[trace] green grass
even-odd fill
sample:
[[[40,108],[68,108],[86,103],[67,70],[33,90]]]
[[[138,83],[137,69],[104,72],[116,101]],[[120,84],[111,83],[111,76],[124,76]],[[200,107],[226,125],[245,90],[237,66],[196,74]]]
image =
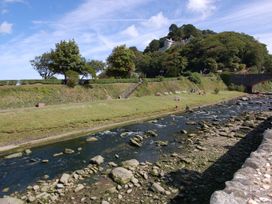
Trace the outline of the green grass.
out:
[[[69,133],[70,131],[81,130],[85,128],[92,128],[130,120],[168,112],[175,111],[175,106],[178,106],[178,110],[183,111],[186,105],[192,106],[196,106],[214,103],[242,95],[242,93],[225,91],[220,91],[219,94],[208,93],[204,96],[200,96],[196,94],[180,94],[181,100],[180,102],[174,101],[175,95],[158,97],[154,96],[134,97],[127,100],[108,100],[83,103],[77,104],[55,105],[39,109],[37,108],[13,109],[0,112],[0,146],[19,143],[29,141],[40,138],[57,135],[63,133]]]
[[[30,107],[34,107],[38,103],[44,103],[47,105],[63,104],[76,103],[89,102],[107,99],[109,96],[114,99],[118,98],[118,96],[132,85],[132,83],[121,83],[105,84],[92,84],[90,88],[79,86],[74,87],[76,88],[69,88],[63,85],[49,85],[41,84],[18,86],[0,86],[0,109]],[[157,92],[162,92],[188,91],[192,89],[202,89],[206,91],[213,91],[217,87],[222,90],[226,89],[222,81],[218,80],[215,76],[211,77],[205,77],[201,77],[202,84],[196,85],[184,77],[179,77],[179,81],[175,78],[164,78],[162,82],[155,81],[156,79],[148,79],[146,83],[136,90],[136,91],[133,95],[138,97],[150,95],[153,95]]]
[[[101,85],[99,84],[93,85],[92,84],[93,88],[87,88],[80,86],[74,88],[70,88],[66,86],[62,85],[37,85],[13,86],[8,86],[0,87],[0,109],[14,108],[27,107],[34,107],[37,103],[41,102],[47,104],[47,105],[72,103],[87,102],[106,99],[108,95],[113,98],[117,98],[122,92],[128,88],[131,84],[127,83],[121,84],[116,83],[114,84],[105,84]]]

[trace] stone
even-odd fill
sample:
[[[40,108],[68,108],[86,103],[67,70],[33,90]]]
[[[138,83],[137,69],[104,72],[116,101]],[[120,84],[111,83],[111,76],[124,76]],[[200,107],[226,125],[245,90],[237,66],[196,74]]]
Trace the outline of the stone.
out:
[[[57,153],[53,154],[53,157],[57,157],[63,155],[63,152],[59,152],[61,153]]]
[[[159,92],[156,92],[155,95],[156,96],[160,96],[163,95]]]
[[[217,191],[213,193],[210,200],[210,204],[237,204],[246,203],[246,201],[244,199],[232,196],[234,195],[232,194],[228,194],[222,191]]]
[[[135,185],[139,183],[138,178],[137,180],[134,176],[131,180],[131,182]]]
[[[241,100],[244,101],[248,101],[250,99],[247,97],[242,97]]]
[[[109,162],[108,165],[112,167],[117,167],[118,165],[117,164],[113,162]]]
[[[45,103],[37,103],[36,106],[37,108],[41,108],[45,107]]]
[[[60,183],[65,184],[65,185],[68,184],[70,177],[70,175],[66,173],[65,173],[61,176],[60,181]]]
[[[116,167],[118,168],[114,168],[111,172],[111,176],[113,180],[117,183],[122,185],[125,184],[129,183],[133,177],[133,173],[130,171],[122,167]]]
[[[50,161],[48,160],[42,160],[42,163],[48,163]]]
[[[130,139],[130,144],[137,147],[141,147],[143,145],[141,143],[137,141],[133,138]]]
[[[151,187],[151,188],[154,192],[161,193],[165,193],[165,189],[158,183],[153,183]]]
[[[7,188],[5,188],[1,191],[4,193],[6,193],[10,190],[8,186]]]
[[[183,129],[183,130],[180,131],[181,134],[187,134],[188,132],[187,131]]]
[[[29,149],[28,149],[24,150],[24,151],[26,155],[29,155],[33,152]]]
[[[59,182],[56,186],[57,189],[63,189],[64,187],[64,185],[60,183]]]
[[[103,204],[110,204],[108,201],[104,201],[104,200],[100,203]]]
[[[84,185],[82,184],[78,184],[74,191],[77,192],[82,191],[80,190],[84,189]]]
[[[37,185],[34,185],[33,188],[34,191],[37,191],[41,188]]]
[[[73,149],[65,148],[64,153],[67,154],[73,154],[75,151]]]
[[[16,198],[7,196],[8,197],[0,198],[0,204],[24,204],[24,201],[21,200]]]
[[[95,137],[89,137],[85,140],[88,142],[95,142],[99,140]]]
[[[147,136],[155,137],[159,135],[156,133],[156,132],[152,130],[148,130],[146,133]]]
[[[104,158],[100,155],[98,155],[96,156],[92,158],[91,157],[90,163],[99,165],[103,163],[104,162]]]
[[[159,147],[162,146],[167,146],[168,145],[168,141],[157,141],[155,142],[157,147],[158,145]]]
[[[135,168],[139,165],[139,161],[135,159],[130,159],[132,160],[127,160],[122,162],[122,166],[125,168]]]
[[[207,150],[207,148],[197,145],[196,148],[197,149],[201,151],[203,151]]]
[[[3,158],[8,159],[9,159],[21,157],[23,156],[23,153],[21,152],[17,152],[19,153],[14,153],[6,156]]]

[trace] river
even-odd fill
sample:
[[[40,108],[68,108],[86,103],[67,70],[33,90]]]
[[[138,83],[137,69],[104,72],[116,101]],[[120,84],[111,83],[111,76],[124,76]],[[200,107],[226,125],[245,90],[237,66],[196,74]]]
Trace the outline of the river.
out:
[[[180,148],[180,144],[175,142],[175,137],[181,130],[185,130],[191,133],[195,132],[200,127],[198,122],[203,121],[210,121],[222,123],[233,116],[237,116],[245,112],[254,111],[268,111],[272,102],[272,97],[266,96],[260,96],[247,101],[239,101],[235,100],[212,106],[197,109],[190,113],[183,113],[171,115],[154,120],[105,131],[79,138],[35,148],[31,149],[32,153],[19,158],[9,159],[0,158],[0,182],[1,196],[17,191],[21,191],[25,190],[27,186],[33,184],[46,175],[51,179],[60,175],[64,172],[69,172],[83,168],[88,165],[90,158],[97,155],[102,155],[106,162],[113,161],[117,163],[129,159],[134,158],[140,161],[147,161],[154,162],[158,160],[162,154],[175,152],[176,148]],[[148,130],[154,130],[158,133],[158,137],[151,137],[146,140],[141,148],[132,147],[129,143],[130,138],[138,134],[142,134]],[[63,152],[65,148],[73,149],[76,152],[72,154],[66,154],[56,157],[52,156],[56,153]],[[156,139],[170,142],[165,148],[158,148],[155,144]],[[87,142],[86,138],[91,136],[95,137],[99,140],[95,142]],[[189,121],[193,121],[198,124],[193,125],[185,124]],[[2,192],[4,188],[9,188],[8,192]],[[42,160],[48,160],[48,163],[43,163]],[[78,151],[79,147],[83,150]]]

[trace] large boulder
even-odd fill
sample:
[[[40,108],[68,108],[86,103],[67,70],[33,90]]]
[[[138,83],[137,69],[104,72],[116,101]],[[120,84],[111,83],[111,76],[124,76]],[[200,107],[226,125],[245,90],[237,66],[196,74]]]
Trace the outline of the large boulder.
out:
[[[246,200],[242,199],[243,198],[236,197],[231,193],[232,194],[228,194],[223,191],[217,191],[213,193],[210,200],[210,204],[246,204]]]
[[[103,163],[104,162],[104,158],[100,155],[98,155],[96,156],[92,158],[91,157],[90,163],[99,165]]]
[[[68,184],[70,177],[70,175],[66,173],[65,173],[61,176],[60,181],[60,182],[66,185],[67,184]]]
[[[24,201],[21,200],[16,198],[10,197],[3,197],[5,198],[0,198],[0,204],[24,204]]]
[[[113,180],[117,183],[123,185],[121,184],[126,184],[131,181],[131,180],[133,177],[133,173],[130,171],[122,167],[116,167],[118,168],[114,168],[111,172],[111,176]]]

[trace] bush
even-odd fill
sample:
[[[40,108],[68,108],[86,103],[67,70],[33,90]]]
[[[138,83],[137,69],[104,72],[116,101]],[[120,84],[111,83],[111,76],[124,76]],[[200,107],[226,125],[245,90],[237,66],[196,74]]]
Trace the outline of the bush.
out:
[[[245,92],[245,87],[243,85],[239,85],[231,84],[228,86],[228,88],[230,91],[234,91]]]
[[[214,90],[214,94],[219,94],[220,90],[219,88],[215,88]]]
[[[196,84],[201,84],[201,78],[200,78],[198,73],[191,73],[191,74],[188,78],[190,81]]]
[[[79,74],[77,72],[70,70],[66,72],[67,80],[67,85],[68,87],[72,87],[72,88],[76,86],[78,84],[79,80]]]

